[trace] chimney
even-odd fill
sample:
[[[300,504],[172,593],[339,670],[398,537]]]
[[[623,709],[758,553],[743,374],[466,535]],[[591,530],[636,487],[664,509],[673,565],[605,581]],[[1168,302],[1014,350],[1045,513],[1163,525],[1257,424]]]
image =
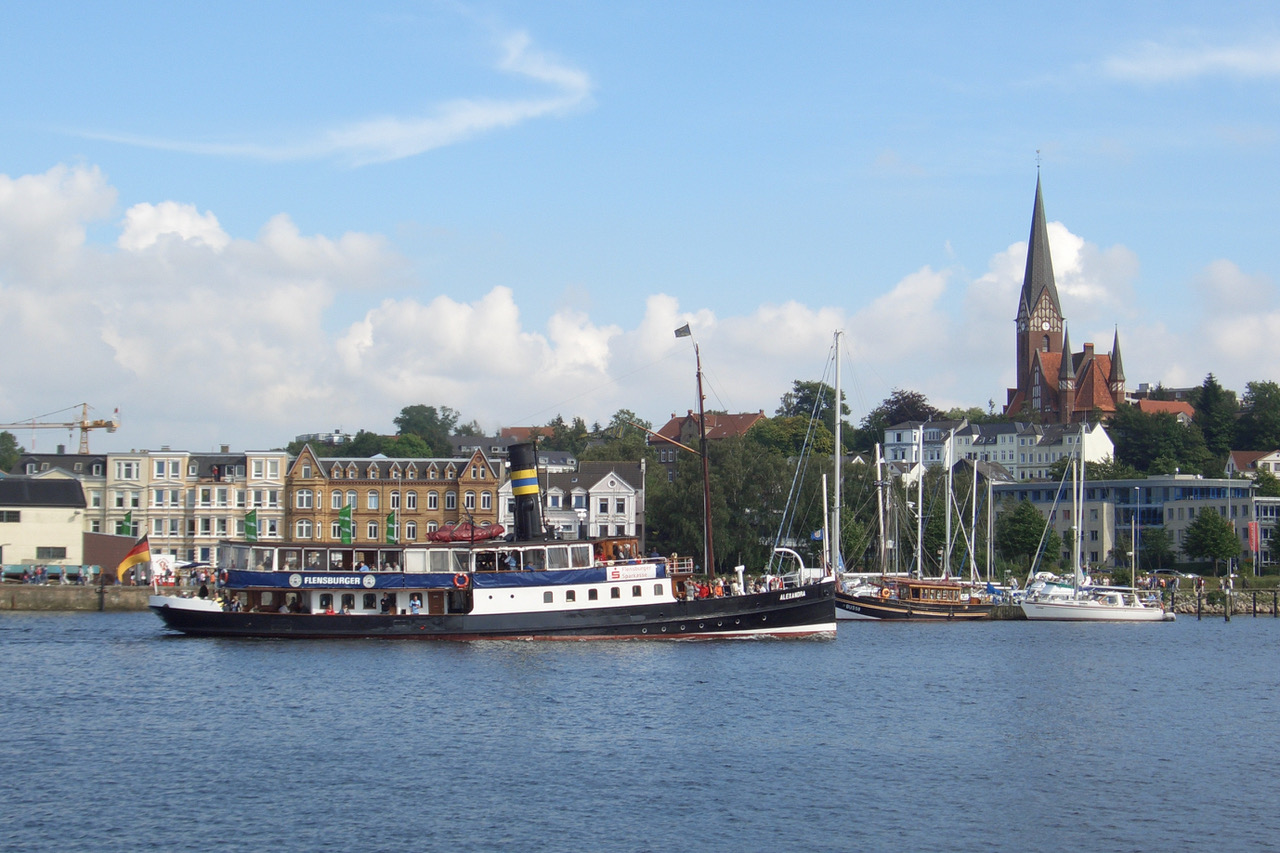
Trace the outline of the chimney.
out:
[[[57,455],[62,456],[60,455],[65,455],[66,450],[66,446],[63,444],[57,444]]]
[[[1087,361],[1092,360],[1094,356],[1094,343],[1084,343],[1084,360]]]
[[[230,448],[228,444],[224,444],[220,446],[220,452],[225,454],[230,452]]]

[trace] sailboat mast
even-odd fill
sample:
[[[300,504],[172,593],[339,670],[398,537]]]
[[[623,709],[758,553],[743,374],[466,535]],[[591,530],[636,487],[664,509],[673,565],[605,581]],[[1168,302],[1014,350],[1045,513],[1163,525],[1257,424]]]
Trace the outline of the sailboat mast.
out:
[[[706,424],[700,352],[697,342],[695,344],[695,354],[697,373],[697,391],[699,411],[700,449],[703,478],[704,536],[704,552],[705,568],[708,575],[715,575],[712,525],[708,451],[706,433]]]
[[[887,567],[887,540],[884,493],[885,485],[883,473],[883,460],[881,444],[877,442],[875,446],[876,460],[876,488],[878,508],[879,536],[879,563],[881,573],[885,572]]]
[[[833,529],[830,539],[831,565],[833,575],[842,570],[841,547],[842,450],[841,392],[840,343],[842,332],[837,330],[834,337],[834,378],[835,382],[834,393],[834,449],[833,453],[834,477],[834,493],[832,525]]]
[[[943,557],[942,575],[944,579],[949,579],[951,575],[950,568],[952,545],[952,534],[951,530],[953,490],[952,450],[954,439],[954,428],[950,431],[945,458],[947,467],[946,487],[945,551]]]
[[[923,439],[924,424],[922,423],[919,428],[917,440],[918,477],[917,490],[917,532],[915,562],[916,578],[923,578],[923,498],[924,476]]]

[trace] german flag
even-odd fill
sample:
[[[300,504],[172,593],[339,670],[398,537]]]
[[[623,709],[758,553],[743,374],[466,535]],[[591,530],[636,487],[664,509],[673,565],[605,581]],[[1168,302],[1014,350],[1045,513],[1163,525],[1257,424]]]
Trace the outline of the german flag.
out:
[[[143,563],[149,563],[151,559],[149,547],[148,536],[144,535],[129,551],[117,567],[117,582],[122,582],[125,574],[130,568]]]

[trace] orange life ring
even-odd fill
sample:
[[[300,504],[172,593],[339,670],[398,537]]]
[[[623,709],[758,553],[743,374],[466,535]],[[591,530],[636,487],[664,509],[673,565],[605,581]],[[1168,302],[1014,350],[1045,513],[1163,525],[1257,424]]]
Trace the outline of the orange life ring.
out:
[[[461,573],[454,575],[453,582],[454,586],[459,589],[466,589],[469,583],[468,575]]]
[[[891,597],[891,592],[887,587],[881,589],[880,597],[884,599],[887,599]]]

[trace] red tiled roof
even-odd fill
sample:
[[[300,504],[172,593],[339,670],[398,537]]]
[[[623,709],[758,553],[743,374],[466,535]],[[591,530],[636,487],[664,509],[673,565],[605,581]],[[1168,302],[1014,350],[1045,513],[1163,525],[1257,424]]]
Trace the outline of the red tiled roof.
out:
[[[1175,415],[1181,414],[1193,419],[1195,414],[1194,408],[1190,404],[1183,401],[1168,401],[1141,399],[1137,403],[1139,409],[1145,414],[1168,413]]]

